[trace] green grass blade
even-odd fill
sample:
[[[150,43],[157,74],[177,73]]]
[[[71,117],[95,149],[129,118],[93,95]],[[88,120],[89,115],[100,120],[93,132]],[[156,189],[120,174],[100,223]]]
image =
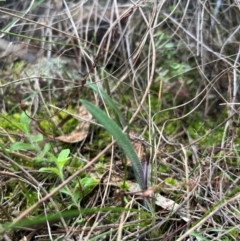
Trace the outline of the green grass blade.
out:
[[[22,219],[20,222],[12,226],[10,222],[5,222],[4,224],[0,225],[0,235],[10,229],[13,230],[19,230],[20,227],[32,227],[44,224],[48,221],[50,223],[55,223],[59,221],[61,217],[65,219],[71,219],[80,215],[84,215],[95,214],[99,212],[104,213],[111,212],[115,213],[120,214],[123,212],[128,212],[135,213],[139,215],[142,214],[146,215],[147,219],[151,222],[151,216],[149,215],[144,211],[137,209],[133,209],[121,207],[109,207],[105,208],[83,208],[79,210],[74,209],[65,211],[61,211],[60,213],[52,213],[45,215],[40,215],[30,218],[32,219],[26,218]],[[144,220],[140,220],[143,222],[146,222],[145,218]]]
[[[125,133],[123,133],[119,126],[111,119],[101,110],[97,107],[91,103],[85,100],[81,100],[81,102],[88,110],[99,123],[103,125],[106,130],[113,136],[117,143],[123,150],[125,154],[129,159],[131,161],[135,177],[142,191],[143,189],[144,191],[144,180],[143,169],[140,161],[139,160],[137,155],[129,139]]]

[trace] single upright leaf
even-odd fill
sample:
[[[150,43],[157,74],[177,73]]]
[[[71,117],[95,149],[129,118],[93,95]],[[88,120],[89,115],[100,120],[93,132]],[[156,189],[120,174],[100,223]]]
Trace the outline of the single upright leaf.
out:
[[[102,124],[107,131],[112,135],[118,144],[123,150],[125,154],[129,159],[131,161],[135,177],[142,191],[143,189],[144,191],[144,178],[143,169],[140,161],[139,160],[137,155],[129,139],[125,133],[123,133],[119,126],[111,119],[101,110],[97,107],[91,103],[85,100],[81,100],[81,102],[88,110],[94,117],[98,122]]]
[[[70,158],[71,157],[68,157],[70,153],[70,149],[66,149],[62,150],[59,154],[57,159],[57,163],[56,163],[60,171],[61,173],[66,163]]]
[[[58,156],[58,162],[61,162],[67,160],[70,153],[70,149],[65,149],[61,151]]]

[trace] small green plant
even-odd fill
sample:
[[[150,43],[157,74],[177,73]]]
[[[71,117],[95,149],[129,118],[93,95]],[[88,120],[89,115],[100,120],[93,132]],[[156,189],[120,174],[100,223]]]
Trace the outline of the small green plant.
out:
[[[27,115],[23,112],[20,117],[19,122],[15,121],[11,123],[24,133],[25,138],[24,142],[16,142],[10,146],[10,151],[14,152],[21,150],[27,151],[31,151],[36,156],[32,159],[33,161],[33,167],[36,163],[37,165],[45,165],[39,169],[39,172],[48,173],[56,175],[62,182],[65,180],[64,173],[66,169],[66,165],[71,158],[70,153],[70,149],[63,149],[57,156],[51,151],[51,147],[50,143],[45,143],[43,149],[40,144],[43,140],[43,135],[41,134],[33,135],[31,132],[31,127],[30,123],[31,121]],[[70,184],[71,187],[66,186],[60,191],[63,193],[71,197],[73,203],[69,205],[70,208],[73,204],[79,207],[80,203],[79,203],[85,195],[86,195],[98,184],[98,180],[87,175],[79,180],[81,181],[75,180]],[[54,164],[54,166],[51,165]]]
[[[78,208],[80,207],[80,203],[82,199],[86,196],[97,186],[99,182],[98,180],[94,178],[89,176],[84,176],[86,177],[79,179],[81,180],[73,180],[71,184],[71,187],[67,186],[66,186],[60,190],[60,192],[70,197],[72,201],[67,207],[69,209],[73,207],[74,206]]]
[[[49,143],[45,144],[43,149],[42,149],[40,144],[43,140],[43,136],[42,134],[32,135],[31,132],[31,127],[30,123],[31,121],[29,117],[27,116],[25,112],[22,112],[21,116],[20,117],[20,121],[18,122],[14,120],[14,121],[10,122],[21,131],[22,131],[25,136],[25,141],[23,142],[18,142],[18,141],[11,145],[10,150],[11,151],[17,151],[21,150],[34,151],[36,155],[37,156],[33,159],[37,162],[41,162],[49,151],[51,147]]]
[[[65,165],[70,158],[69,156],[70,152],[70,150],[68,149],[63,149],[59,154],[57,158],[52,154],[50,152],[48,155],[54,163],[57,166],[55,167],[44,167],[39,170],[40,171],[42,172],[49,171],[56,174],[61,180],[62,181],[64,181],[64,177],[63,170]]]
[[[98,180],[94,178],[87,176],[83,177],[85,178],[81,178],[80,182],[76,181],[75,181],[70,185],[74,188],[70,188],[66,185],[63,189],[62,187],[61,192],[71,197],[73,204],[71,204],[67,207],[70,208],[74,203],[78,208],[80,204],[81,203],[79,203],[85,195],[92,191],[93,188],[98,184]],[[50,153],[47,155],[49,156],[51,161],[55,164],[56,167],[44,167],[39,170],[41,172],[49,172],[55,174],[60,178],[62,182],[65,180],[64,175],[64,168],[66,164],[71,157],[69,156],[70,154],[70,149],[63,149],[59,154],[57,158],[52,154]]]
[[[176,43],[172,42],[172,41],[169,35],[161,31],[158,31],[155,36],[156,40],[155,44],[156,48],[156,49],[161,50],[161,67],[157,69],[158,75],[159,78],[165,82],[168,82],[171,78],[175,77],[180,81],[184,80],[183,79],[183,74],[191,70],[191,66],[186,63],[180,62],[178,57],[177,55],[176,46],[177,48]],[[188,84],[189,84],[193,82],[193,78],[188,78],[187,83]]]

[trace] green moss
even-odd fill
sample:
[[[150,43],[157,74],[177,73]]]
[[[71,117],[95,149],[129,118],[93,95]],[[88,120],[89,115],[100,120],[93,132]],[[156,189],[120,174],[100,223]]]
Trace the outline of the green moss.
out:
[[[106,172],[107,168],[105,167],[107,167],[105,163],[103,162],[98,162],[95,166],[95,168],[98,173],[103,174]]]
[[[13,121],[19,122],[20,118],[20,113],[15,113],[11,115],[7,114],[1,114],[0,117],[0,121],[1,123],[0,128],[1,128],[7,131],[16,131],[20,130],[13,124]]]
[[[129,190],[130,186],[128,182],[124,181],[125,182],[121,182],[119,185],[120,188],[125,191]]]
[[[178,185],[178,181],[174,178],[168,177],[170,178],[166,178],[165,181],[166,184],[171,186],[175,186]]]
[[[158,170],[160,173],[166,173],[170,171],[170,168],[166,165],[160,164]]]

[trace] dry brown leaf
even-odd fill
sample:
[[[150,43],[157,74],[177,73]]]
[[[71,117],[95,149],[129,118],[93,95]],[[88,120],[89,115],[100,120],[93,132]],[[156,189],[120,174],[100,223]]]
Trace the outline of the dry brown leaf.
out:
[[[132,130],[131,129],[130,134],[129,132],[131,142],[140,161],[141,160],[142,160],[144,156],[144,146],[142,142],[138,140],[140,139],[139,138],[136,133]],[[128,158],[128,162],[127,165],[132,166],[131,162]],[[138,139],[136,138],[137,136],[138,138]]]
[[[59,136],[55,138],[56,140],[61,141],[67,143],[75,143],[79,142],[83,140],[87,137],[90,125],[90,121],[92,120],[92,116],[83,105],[79,109],[78,113],[75,115],[80,117],[78,118],[80,119],[84,119],[84,121],[81,121],[75,129],[74,131],[67,135],[65,135]]]

